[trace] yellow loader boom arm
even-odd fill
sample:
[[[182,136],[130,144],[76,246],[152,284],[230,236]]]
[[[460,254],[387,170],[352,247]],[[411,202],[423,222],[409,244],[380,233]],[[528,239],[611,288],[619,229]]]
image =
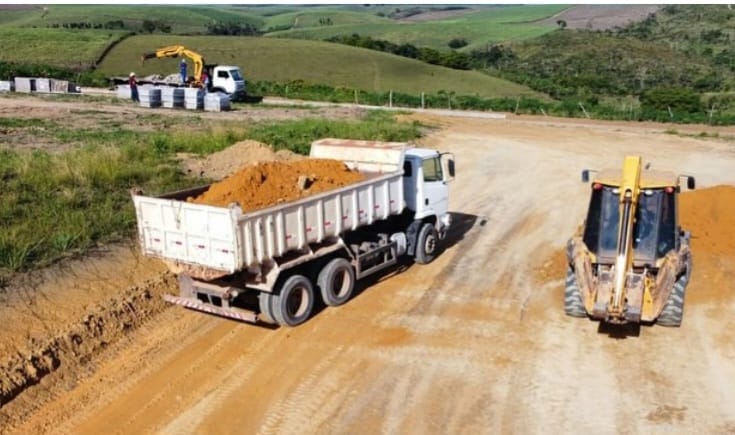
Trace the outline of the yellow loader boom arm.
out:
[[[619,195],[620,207],[617,246],[617,253],[614,272],[614,284],[612,296],[608,309],[608,313],[612,318],[622,318],[626,299],[625,295],[627,274],[632,265],[633,259],[632,246],[636,212],[640,190],[641,166],[641,156],[625,156],[622,178]]]
[[[194,64],[194,79],[196,84],[201,84],[201,80],[204,64],[204,60],[201,55],[180,45],[174,45],[170,46],[164,47],[158,49],[154,52],[145,53],[142,57],[142,61],[153,58],[176,57],[182,55],[191,59]]]

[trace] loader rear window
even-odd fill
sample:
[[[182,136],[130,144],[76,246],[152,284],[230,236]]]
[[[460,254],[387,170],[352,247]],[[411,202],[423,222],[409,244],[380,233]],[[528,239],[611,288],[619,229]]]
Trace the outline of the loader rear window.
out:
[[[599,256],[608,257],[614,257],[616,253],[616,249],[619,221],[619,200],[617,195],[613,193],[612,188],[604,187],[601,189],[592,191],[587,217],[585,222],[584,241],[590,251],[595,253]]]

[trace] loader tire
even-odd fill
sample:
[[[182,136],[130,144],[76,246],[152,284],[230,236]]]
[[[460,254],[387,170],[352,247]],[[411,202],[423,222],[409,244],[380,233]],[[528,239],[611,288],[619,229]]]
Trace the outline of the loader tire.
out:
[[[320,272],[317,281],[324,303],[329,306],[338,306],[343,304],[349,300],[354,290],[355,284],[355,272],[349,261],[343,258],[333,258]]]
[[[568,266],[566,276],[566,283],[564,297],[564,310],[567,315],[575,317],[587,317],[587,315],[574,271],[571,266]]]
[[[669,327],[680,327],[683,317],[685,295],[686,287],[689,277],[689,273],[687,272],[680,277],[675,283],[667,301],[663,309],[656,322],[659,325]]]
[[[417,237],[415,256],[415,261],[420,264],[427,264],[434,260],[438,251],[438,234],[433,224],[429,223],[425,223],[421,228]]]
[[[271,300],[270,309],[277,323],[282,326],[296,326],[308,320],[312,312],[314,304],[314,289],[309,279],[302,275],[296,274],[289,277],[282,285],[278,294],[273,295]]]

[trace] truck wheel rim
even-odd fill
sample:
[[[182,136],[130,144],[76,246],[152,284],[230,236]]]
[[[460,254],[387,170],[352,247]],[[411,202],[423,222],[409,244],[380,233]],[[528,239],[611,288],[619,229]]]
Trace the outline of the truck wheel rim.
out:
[[[424,246],[424,251],[428,254],[429,254],[433,253],[436,247],[436,240],[434,236],[432,235],[428,235],[425,241]]]

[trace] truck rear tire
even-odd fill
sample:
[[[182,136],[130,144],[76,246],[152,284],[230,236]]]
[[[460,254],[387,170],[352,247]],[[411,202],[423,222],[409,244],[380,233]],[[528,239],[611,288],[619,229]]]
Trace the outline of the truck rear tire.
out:
[[[421,228],[417,237],[415,256],[416,262],[420,264],[427,264],[434,260],[435,257],[438,250],[438,235],[434,226],[430,223],[425,223]]]
[[[574,271],[571,266],[568,266],[566,276],[566,280],[564,298],[564,310],[567,315],[575,317],[587,317],[587,315]]]
[[[329,306],[338,306],[343,304],[349,300],[354,290],[355,282],[355,272],[349,261],[343,258],[333,258],[320,272],[317,281],[324,303]]]
[[[270,307],[270,310],[277,323],[282,326],[296,326],[306,321],[310,316],[312,312],[314,304],[314,292],[313,287],[309,279],[302,275],[296,274],[289,277],[282,286],[279,293],[272,295]]]

